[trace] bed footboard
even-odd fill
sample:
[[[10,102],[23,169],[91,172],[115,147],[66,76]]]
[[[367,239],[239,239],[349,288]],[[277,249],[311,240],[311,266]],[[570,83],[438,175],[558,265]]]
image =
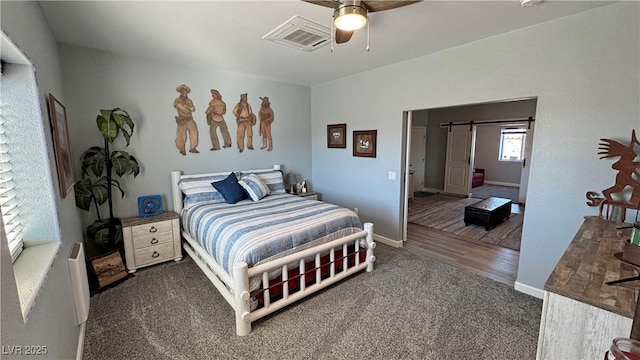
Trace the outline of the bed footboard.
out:
[[[364,223],[364,230],[337,240],[249,268],[245,262],[236,263],[233,268],[234,295],[236,326],[236,333],[241,336],[248,335],[251,330],[251,323],[263,317],[322,289],[364,269],[368,272],[372,271],[375,260],[374,249],[376,245],[373,239],[373,223]],[[250,299],[249,278],[255,276],[262,276],[264,302],[261,308],[251,311]],[[283,287],[281,298],[272,301],[269,291],[269,273],[275,270],[281,270]],[[288,264],[298,264],[300,277],[299,288],[295,293],[289,295]],[[311,279],[305,278],[309,272],[305,270],[305,258],[315,257],[315,283],[307,285]],[[320,253],[329,251],[330,261],[328,265],[330,270],[329,275],[324,279],[321,273]],[[347,250],[349,245],[353,245],[355,265],[350,266],[348,260],[350,255]],[[367,251],[364,262],[360,262],[359,254],[363,251]],[[336,274],[336,262],[341,262],[341,270]],[[340,258],[340,251],[335,248],[342,249]],[[337,252],[339,259],[335,260]]]

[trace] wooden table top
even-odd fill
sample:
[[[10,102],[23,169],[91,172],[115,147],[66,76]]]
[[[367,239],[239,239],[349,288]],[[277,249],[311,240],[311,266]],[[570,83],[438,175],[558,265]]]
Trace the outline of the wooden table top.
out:
[[[124,227],[141,225],[156,222],[170,220],[174,219],[179,218],[178,214],[172,211],[167,211],[158,215],[145,217],[141,217],[137,216],[125,218],[121,219],[122,225]]]
[[[595,216],[586,216],[584,222],[546,282],[544,288],[545,290],[633,319],[636,306],[636,301],[640,287],[640,281],[636,280],[616,285],[608,285],[604,282],[637,276],[638,268],[616,258],[614,254],[622,251],[626,240],[630,238],[631,229],[617,230],[618,227],[631,225],[625,223],[602,220]]]

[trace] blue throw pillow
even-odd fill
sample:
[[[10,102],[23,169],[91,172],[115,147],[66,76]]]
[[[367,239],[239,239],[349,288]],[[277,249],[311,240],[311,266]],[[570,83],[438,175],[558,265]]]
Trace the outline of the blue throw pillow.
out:
[[[221,193],[227,203],[234,204],[238,202],[247,198],[247,195],[242,186],[238,182],[236,175],[234,173],[230,173],[230,175],[223,180],[211,183],[216,190]]]

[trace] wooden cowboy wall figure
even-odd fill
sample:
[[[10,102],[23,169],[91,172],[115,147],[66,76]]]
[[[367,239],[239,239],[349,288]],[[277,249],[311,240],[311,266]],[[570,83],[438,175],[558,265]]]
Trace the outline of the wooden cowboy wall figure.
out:
[[[224,142],[223,148],[230,148],[232,144],[231,138],[225,121],[222,115],[226,114],[226,105],[224,101],[222,101],[222,97],[219,91],[211,88],[211,91],[212,100],[209,102],[209,106],[205,112],[207,123],[210,127],[209,131],[212,144],[211,151],[219,150],[221,149],[217,133],[217,128],[219,128]]]
[[[261,101],[262,101],[258,116],[260,121],[260,128],[259,133],[262,137],[262,145],[261,149],[265,149],[270,152],[273,148],[271,129],[271,125],[274,120],[274,114],[272,109],[270,106],[269,98],[265,96],[266,97],[260,97]]]
[[[232,112],[236,118],[236,122],[238,127],[237,132],[237,145],[240,153],[242,153],[244,149],[244,140],[246,135],[247,141],[247,149],[254,150],[252,142],[253,132],[252,128],[256,123],[256,117],[252,110],[252,109],[247,100],[247,93],[245,93],[240,95],[240,101],[235,106]]]
[[[180,93],[179,97],[175,99],[174,104],[178,114],[175,118],[177,125],[177,133],[175,143],[181,154],[186,156],[185,145],[186,147],[187,134],[188,136],[190,145],[189,152],[194,153],[200,153],[197,149],[198,143],[198,130],[195,122],[191,114],[196,111],[192,101],[187,95],[192,91],[187,85],[182,84],[176,87],[176,91]]]

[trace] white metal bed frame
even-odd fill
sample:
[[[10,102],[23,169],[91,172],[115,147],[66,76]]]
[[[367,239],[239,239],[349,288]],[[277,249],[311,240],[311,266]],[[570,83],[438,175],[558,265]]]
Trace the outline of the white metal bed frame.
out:
[[[236,333],[241,336],[248,335],[251,330],[251,323],[280,309],[364,269],[368,272],[373,271],[373,265],[376,260],[373,249],[377,246],[373,239],[373,223],[364,223],[364,230],[357,233],[270,261],[249,268],[245,262],[238,262],[233,265],[233,276],[229,274],[186,231],[182,230],[182,236],[187,241],[182,244],[184,249],[209,279],[235,311],[236,327]],[[182,177],[225,175],[230,172],[183,175],[181,171],[171,171],[173,206],[174,211],[181,215],[183,207],[183,195],[178,183]],[[262,287],[264,291],[264,300],[263,307],[251,311],[249,279],[254,276],[262,276]],[[269,287],[269,273],[277,269],[281,270],[282,284],[282,298],[272,302]],[[288,264],[295,264],[299,265],[299,289],[289,296],[288,271]],[[316,278],[315,283],[307,286],[305,258],[315,258],[315,270]],[[342,248],[343,263],[342,270],[336,275],[335,258],[336,248]],[[354,245],[355,266],[348,267],[348,245]],[[329,252],[330,264],[321,264],[321,254]],[[321,266],[329,266],[329,276],[322,280]],[[279,166],[275,164],[273,169],[245,170],[253,172],[259,172],[279,170]],[[360,251],[366,251],[364,262],[360,262]]]

